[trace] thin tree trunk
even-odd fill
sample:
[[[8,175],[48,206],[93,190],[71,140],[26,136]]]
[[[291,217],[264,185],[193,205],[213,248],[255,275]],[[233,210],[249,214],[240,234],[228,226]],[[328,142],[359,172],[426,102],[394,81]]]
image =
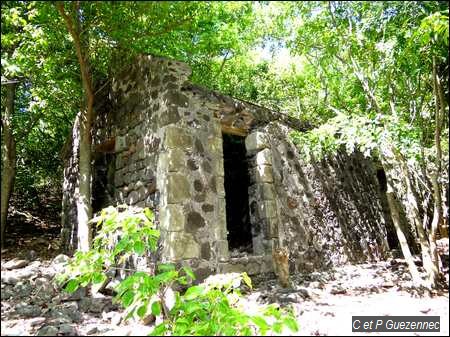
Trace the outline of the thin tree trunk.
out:
[[[3,140],[2,149],[2,165],[1,188],[1,246],[4,246],[8,209],[10,199],[14,184],[16,172],[16,144],[12,129],[12,118],[14,111],[14,103],[17,83],[7,83],[7,91],[5,111],[2,117]]]
[[[413,192],[413,188],[406,161],[400,153],[394,148],[392,149],[396,159],[399,163],[402,170],[402,177],[405,181],[407,189],[406,195],[408,203],[409,204],[413,214],[413,219],[419,237],[419,241],[421,248],[423,266],[427,273],[429,283],[428,287],[435,287],[439,277],[439,272],[438,265],[435,265],[432,255],[430,244],[425,229],[423,228],[419,210],[417,200]]]
[[[378,114],[382,115],[382,111],[380,107],[374,94],[370,88],[369,83],[367,79],[364,75],[355,59],[351,56],[350,55],[350,59],[352,63],[352,66],[354,73],[360,82],[368,99],[371,103],[373,107]]]
[[[74,16],[76,19],[75,24],[70,15],[65,12],[64,4],[59,1],[56,5],[57,9],[64,20],[67,28],[73,39],[76,52],[79,63],[85,98],[85,109],[81,112],[80,131],[80,150],[79,173],[79,186],[77,196],[77,210],[78,230],[77,234],[78,240],[78,249],[82,251],[87,251],[90,247],[92,238],[89,226],[89,221],[92,217],[91,196],[91,178],[92,174],[91,169],[91,151],[92,137],[91,132],[94,116],[94,95],[92,85],[92,77],[89,68],[88,57],[83,49],[83,45],[80,38],[80,27],[79,2],[74,3]]]
[[[436,168],[435,175],[432,179],[433,181],[433,185],[435,201],[434,214],[432,225],[432,231],[435,236],[440,229],[442,236],[448,236],[448,228],[444,227],[443,205],[442,198],[442,187],[439,181],[439,178],[442,174],[442,155],[441,136],[445,113],[446,103],[440,78],[437,72],[436,58],[433,56],[433,90],[435,98],[435,124],[436,122],[435,131],[435,136],[436,158],[435,164]]]
[[[400,216],[400,212],[397,200],[396,200],[392,183],[387,176],[387,190],[386,194],[389,207],[394,226],[396,230],[397,237],[399,241],[402,252],[409,269],[414,285],[418,286],[423,285],[423,281],[414,262],[405,234],[401,225]]]
[[[436,69],[436,60],[433,55],[433,91],[435,102],[435,145],[436,151],[435,166],[434,170],[431,174],[431,179],[433,188],[434,206],[433,218],[431,226],[431,230],[429,235],[430,249],[433,262],[440,271],[440,261],[437,249],[436,241],[439,228],[442,227],[443,219],[442,201],[441,192],[441,186],[439,182],[439,178],[441,174],[442,151],[441,146],[441,122],[444,112],[444,107],[439,97],[438,91],[440,90],[440,85]]]
[[[79,172],[80,176],[79,181],[79,186],[77,198],[78,237],[78,248],[83,251],[89,250],[91,242],[91,232],[88,223],[92,216],[91,197],[91,132],[90,134],[91,127],[90,123],[85,122],[81,123],[80,142],[80,151]],[[85,112],[89,115],[89,109]]]
[[[228,59],[227,58],[228,56],[230,51],[228,49],[227,51],[222,62],[219,70],[217,74],[216,73],[216,78],[219,77],[223,70],[225,64]]]

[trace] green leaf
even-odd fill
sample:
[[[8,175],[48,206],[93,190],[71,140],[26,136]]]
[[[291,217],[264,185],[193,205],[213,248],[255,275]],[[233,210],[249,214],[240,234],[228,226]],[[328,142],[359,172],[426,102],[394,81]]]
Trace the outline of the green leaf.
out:
[[[159,301],[156,301],[152,303],[151,308],[152,314],[155,316],[159,316],[161,312],[161,308],[160,303]]]
[[[149,334],[152,336],[163,336],[167,330],[166,323],[164,322],[154,328],[152,332]]]
[[[172,264],[159,264],[158,267],[158,271],[164,272],[171,271],[175,270],[175,266]]]
[[[142,241],[136,241],[134,244],[134,250],[138,255],[142,255],[144,253],[145,249],[145,247]]]
[[[193,312],[196,312],[198,315],[197,311],[199,311],[203,308],[201,306],[198,302],[190,301],[188,302],[186,302],[185,309],[184,309],[188,315],[189,314]]]
[[[145,314],[147,313],[148,301],[145,301],[137,310],[137,314],[140,318],[144,318]]]
[[[90,279],[89,274],[85,274],[81,276],[80,281],[80,285],[83,287],[89,286],[87,285],[89,284],[91,280]]]
[[[149,208],[145,208],[144,211],[144,213],[149,220],[152,221],[154,220],[154,214]]]
[[[131,288],[136,279],[135,275],[131,275],[126,278],[117,285],[114,290],[120,295],[130,288]]]
[[[121,298],[123,304],[126,309],[133,301],[135,296],[135,293],[131,290],[127,290],[123,295]]]
[[[124,236],[118,243],[115,248],[114,251],[116,253],[122,252],[123,250],[127,249],[127,247],[129,243],[129,238],[128,236]]]
[[[277,333],[281,333],[282,331],[282,324],[279,322],[275,322],[272,326],[273,331]]]
[[[186,325],[186,326],[190,324],[191,323],[187,318],[181,317],[182,318],[178,318],[176,321],[176,324],[179,325]]]
[[[183,277],[179,277],[177,280],[179,284],[183,285],[187,285],[188,284],[187,277],[185,276],[181,276]]]
[[[242,276],[243,280],[247,286],[251,289],[252,289],[252,283],[250,278],[246,272],[242,273]]]
[[[94,272],[92,275],[92,283],[95,284],[100,284],[104,282],[107,278],[108,277],[104,274],[99,272]]]
[[[193,286],[189,288],[188,288],[183,297],[187,300],[192,300],[198,297],[203,293],[204,289],[202,286]]]
[[[178,276],[178,272],[176,271],[169,271],[157,275],[156,278],[159,282],[163,284],[173,280]]]
[[[267,331],[269,328],[269,326],[265,319],[259,316],[255,316],[251,317],[252,321],[256,324],[260,331],[261,335],[265,335]]]
[[[246,336],[250,336],[252,335],[252,331],[251,331],[250,327],[246,326],[247,327],[242,328],[241,333],[241,335]]]
[[[195,280],[196,278],[196,277],[192,270],[189,266],[183,266],[183,269],[186,274],[192,279],[190,280]]]
[[[281,313],[279,309],[279,307],[274,304],[270,304],[266,309],[264,314],[268,316],[272,316],[276,318],[276,319],[280,319],[281,317]]]
[[[297,322],[294,318],[288,317],[283,320],[284,324],[292,331],[297,332],[299,329]]]
[[[69,281],[65,288],[66,291],[70,293],[71,293],[75,292],[78,288],[79,286],[79,282],[77,280],[73,279]]]
[[[147,228],[146,231],[147,235],[155,238],[159,238],[160,234],[161,233],[157,230],[149,228]],[[153,242],[154,241],[152,237],[151,239],[152,239],[151,241]]]

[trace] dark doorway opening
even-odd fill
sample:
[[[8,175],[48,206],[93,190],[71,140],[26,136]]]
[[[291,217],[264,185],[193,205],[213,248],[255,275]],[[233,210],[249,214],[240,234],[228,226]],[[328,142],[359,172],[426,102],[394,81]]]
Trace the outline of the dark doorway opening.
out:
[[[384,214],[386,221],[386,231],[388,244],[390,249],[397,249],[400,247],[396,231],[392,222],[388,203],[386,198],[387,186],[387,178],[385,172],[383,168],[379,168],[376,172],[380,190],[381,194],[381,199],[383,204],[383,208]]]
[[[226,213],[228,236],[229,250],[236,249],[241,252],[253,253],[252,241],[251,226],[249,214],[249,201],[248,190],[250,182],[248,164],[246,157],[245,138],[227,134],[223,134],[224,178],[226,205]]]
[[[380,186],[380,189],[382,193],[386,193],[387,191],[387,180],[386,175],[384,169],[378,169],[377,172],[377,179]]]
[[[115,155],[110,153],[96,153],[94,159],[94,166],[92,190],[92,207],[93,213],[99,212],[103,208],[114,204],[114,181],[115,159]]]

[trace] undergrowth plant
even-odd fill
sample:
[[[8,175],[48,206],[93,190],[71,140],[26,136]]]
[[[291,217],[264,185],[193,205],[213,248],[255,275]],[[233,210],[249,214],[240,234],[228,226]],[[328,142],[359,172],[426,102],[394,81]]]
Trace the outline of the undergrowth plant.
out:
[[[133,317],[143,319],[151,314],[157,318],[154,329],[150,331],[151,335],[264,335],[268,333],[282,333],[285,326],[294,332],[298,330],[297,323],[291,311],[282,309],[275,305],[250,305],[241,294],[241,288],[252,289],[251,280],[246,273],[219,274],[211,276],[199,285],[191,285],[196,276],[187,265],[178,269],[172,264],[159,264],[153,273],[136,270],[116,286],[114,301],[119,302],[125,309],[125,320]],[[67,292],[74,292],[80,287],[91,285],[95,292],[108,281],[108,271],[115,269],[120,269],[120,265],[134,254],[140,256],[155,252],[160,232],[155,228],[153,212],[149,208],[144,209],[122,205],[115,208],[111,206],[102,210],[98,216],[90,221],[98,226],[92,249],[86,252],[77,251],[68,264],[64,274],[59,275],[58,280]],[[173,289],[186,289],[184,292]]]

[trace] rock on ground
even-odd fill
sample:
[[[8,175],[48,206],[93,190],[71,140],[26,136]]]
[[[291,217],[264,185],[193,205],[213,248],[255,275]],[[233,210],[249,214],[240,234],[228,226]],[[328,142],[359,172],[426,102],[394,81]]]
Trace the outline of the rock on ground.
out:
[[[436,315],[441,317],[441,335],[449,336],[449,307],[448,288],[431,292],[413,289],[406,265],[402,259],[393,259],[385,262],[340,267],[329,271],[291,275],[292,288],[284,289],[279,286],[276,280],[267,276],[253,277],[254,291],[245,296],[245,304],[250,310],[257,303],[278,303],[282,306],[292,306],[300,327],[296,335],[359,335],[351,332],[351,316],[358,315]],[[98,297],[90,297],[83,288],[72,294],[65,293],[52,282],[56,272],[64,269],[68,257],[60,255],[52,260],[20,262],[2,261],[1,292],[1,336],[34,335],[43,336],[64,335],[68,336],[85,335],[94,336],[147,335],[153,328],[134,321],[122,322],[123,311],[112,305],[110,296]],[[416,335],[427,335],[427,333],[416,333]]]

